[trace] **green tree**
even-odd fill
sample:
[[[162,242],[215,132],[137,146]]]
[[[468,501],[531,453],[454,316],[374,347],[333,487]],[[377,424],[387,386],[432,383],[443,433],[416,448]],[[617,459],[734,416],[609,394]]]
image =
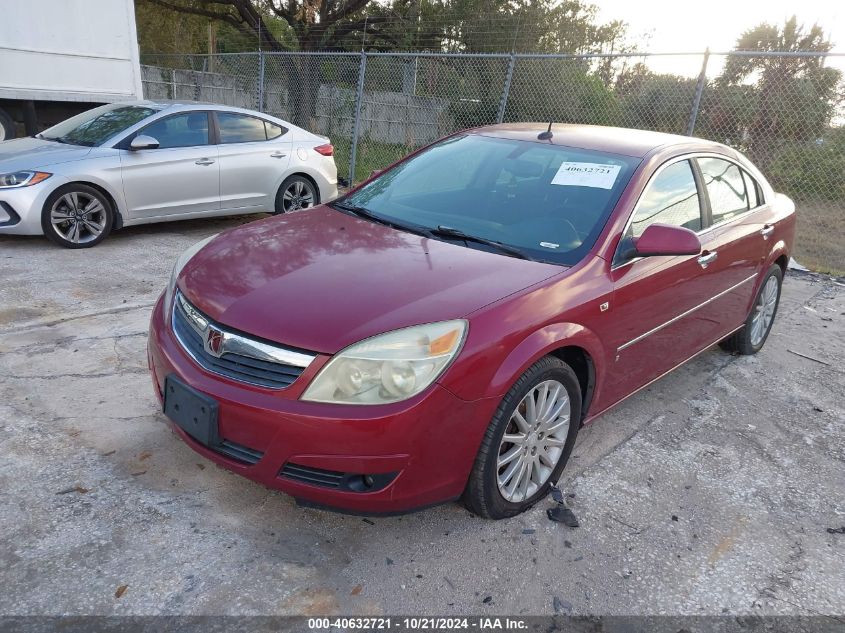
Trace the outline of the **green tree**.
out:
[[[723,73],[715,83],[716,95],[729,102],[735,120],[727,124],[733,129],[742,131],[743,145],[764,166],[768,163],[775,148],[785,142],[811,142],[821,137],[829,125],[839,101],[837,87],[841,79],[840,71],[825,66],[824,55],[783,56],[769,55],[765,53],[796,52],[826,53],[832,49],[832,44],[818,24],[806,29],[793,15],[782,27],[764,23],[744,32],[737,41],[735,51],[758,52],[762,55],[728,55]],[[730,114],[725,104],[710,106],[718,112],[723,124],[727,122]],[[709,121],[710,129],[718,129],[714,121]]]

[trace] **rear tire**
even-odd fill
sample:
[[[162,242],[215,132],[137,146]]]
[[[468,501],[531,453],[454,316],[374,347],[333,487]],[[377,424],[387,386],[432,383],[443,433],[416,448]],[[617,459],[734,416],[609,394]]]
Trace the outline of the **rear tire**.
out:
[[[547,356],[528,369],[516,382],[502,400],[485,433],[463,496],[463,503],[473,513],[484,518],[497,519],[510,517],[525,511],[547,495],[552,483],[557,481],[571,454],[580,425],[581,413],[581,391],[575,372],[559,358]],[[527,483],[515,479],[527,472]],[[568,405],[567,428],[562,427]]]
[[[292,175],[284,180],[279,189],[276,196],[274,214],[281,214],[293,211],[297,211],[315,206],[319,204],[319,191],[315,184],[307,177],[300,175]]]
[[[0,142],[13,139],[15,138],[17,134],[16,125],[12,118],[4,111],[0,109]]]
[[[58,188],[47,199],[42,210],[41,222],[44,235],[53,242],[63,247],[71,249],[90,248],[100,243],[110,232],[114,224],[114,211],[109,199],[98,190],[90,186],[79,183],[72,183]]]
[[[779,265],[775,264],[766,272],[754,301],[753,307],[742,328],[718,344],[726,351],[743,355],[750,355],[755,354],[762,349],[772,328],[779,304],[781,292],[783,273]]]

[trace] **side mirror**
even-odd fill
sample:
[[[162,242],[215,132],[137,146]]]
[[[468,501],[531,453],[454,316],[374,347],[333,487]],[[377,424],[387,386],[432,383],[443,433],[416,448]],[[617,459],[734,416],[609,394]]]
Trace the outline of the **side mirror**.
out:
[[[129,148],[132,151],[152,149],[157,149],[160,145],[159,141],[153,137],[145,135],[137,135],[131,142]]]
[[[692,230],[682,227],[656,223],[649,226],[645,229],[640,237],[634,240],[634,246],[636,250],[636,255],[641,257],[662,256],[698,255],[702,248],[699,238]]]

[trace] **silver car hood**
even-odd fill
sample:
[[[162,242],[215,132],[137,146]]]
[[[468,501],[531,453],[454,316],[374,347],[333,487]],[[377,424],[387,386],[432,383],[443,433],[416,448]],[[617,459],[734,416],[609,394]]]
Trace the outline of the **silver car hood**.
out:
[[[51,141],[30,137],[0,142],[0,173],[8,173],[20,170],[42,168],[47,166],[81,159],[85,157],[91,152],[92,148],[83,146],[63,144]]]

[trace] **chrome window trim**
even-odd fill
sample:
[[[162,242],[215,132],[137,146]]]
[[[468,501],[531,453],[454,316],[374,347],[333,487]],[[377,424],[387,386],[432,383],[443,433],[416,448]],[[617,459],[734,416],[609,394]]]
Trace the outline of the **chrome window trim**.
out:
[[[177,289],[173,310],[182,307],[189,325],[203,339],[203,343],[207,348],[207,339],[206,334],[210,326],[221,332],[223,339],[220,353],[215,355],[221,356],[227,352],[259,360],[292,366],[305,369],[313,362],[316,356],[274,346],[236,333],[211,321],[190,304]],[[202,367],[210,371],[206,366],[190,352],[188,347],[171,325],[171,329],[183,349]],[[202,321],[205,325],[201,326]]]
[[[701,303],[691,308],[656,327],[634,338],[617,348],[617,354],[640,341],[689,315],[747,283],[758,277],[756,273]]]
[[[762,203],[740,214],[726,220],[711,225],[694,232],[699,236],[704,235],[715,229],[743,218],[767,204],[765,200],[765,192],[755,176],[744,166],[730,157],[714,152],[694,152],[677,156],[669,159],[660,165],[654,172],[644,187],[621,232],[621,237],[627,233],[640,206],[644,195],[654,181],[664,169],[678,162],[700,158],[700,157],[721,159],[733,164],[748,175],[758,186]],[[642,257],[636,257],[620,264],[611,266],[611,272],[617,270],[642,259]],[[614,253],[614,260],[619,248],[618,244]],[[703,195],[697,190],[700,199]]]

